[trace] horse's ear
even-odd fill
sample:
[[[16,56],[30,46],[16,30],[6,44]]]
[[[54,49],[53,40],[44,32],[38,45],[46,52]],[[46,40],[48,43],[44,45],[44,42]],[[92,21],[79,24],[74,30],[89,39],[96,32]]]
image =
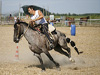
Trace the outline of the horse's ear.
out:
[[[20,28],[20,24],[17,24],[17,27]]]
[[[19,17],[18,19],[17,17],[17,23],[21,22],[20,21]]]

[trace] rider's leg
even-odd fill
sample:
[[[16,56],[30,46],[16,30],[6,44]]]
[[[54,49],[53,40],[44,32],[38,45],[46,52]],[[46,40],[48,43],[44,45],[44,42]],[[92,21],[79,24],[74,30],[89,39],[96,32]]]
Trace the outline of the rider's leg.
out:
[[[43,32],[46,36],[48,39],[49,40],[51,49],[54,47],[53,42],[53,41],[50,37],[48,31],[48,24],[44,24],[43,27]]]

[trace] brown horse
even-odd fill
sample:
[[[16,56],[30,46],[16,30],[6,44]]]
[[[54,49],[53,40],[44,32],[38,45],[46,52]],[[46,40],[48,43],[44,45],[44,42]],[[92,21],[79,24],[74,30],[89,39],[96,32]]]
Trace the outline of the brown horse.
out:
[[[81,26],[84,21],[86,26],[87,24],[88,19],[90,19],[90,17],[88,16],[86,17],[80,18],[79,26],[80,24]]]
[[[73,25],[75,22],[74,18],[68,17],[67,16],[65,20],[69,21],[70,22],[69,24],[70,26],[72,22]]]

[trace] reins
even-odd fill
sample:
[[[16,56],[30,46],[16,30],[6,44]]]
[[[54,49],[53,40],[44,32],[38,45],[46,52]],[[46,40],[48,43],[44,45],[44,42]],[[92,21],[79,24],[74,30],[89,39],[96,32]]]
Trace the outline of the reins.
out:
[[[30,25],[28,23],[28,26],[25,31],[20,37],[19,41],[20,41],[27,31]],[[20,29],[19,27],[17,38],[19,35]],[[40,25],[34,26],[35,27],[40,26],[42,24],[38,24]]]
[[[19,40],[20,41],[27,31],[29,27],[29,23],[28,26],[24,33],[22,34]]]

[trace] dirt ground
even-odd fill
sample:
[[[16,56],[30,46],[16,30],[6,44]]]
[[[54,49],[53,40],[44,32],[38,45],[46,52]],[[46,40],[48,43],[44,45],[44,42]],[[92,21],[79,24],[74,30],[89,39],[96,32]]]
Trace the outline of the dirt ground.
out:
[[[70,62],[68,58],[67,57],[56,52],[54,50],[50,51],[50,53],[53,57],[61,66],[61,71],[57,71],[54,64],[49,60],[45,54],[42,54],[42,56],[46,70],[45,72],[41,72],[41,66],[38,59],[34,56],[33,57],[33,53],[29,50],[28,44],[25,38],[22,39],[19,44],[19,61],[16,61],[15,55],[16,53],[16,45],[13,41],[13,27],[11,26],[0,26],[0,75],[100,75],[100,27],[76,27],[76,36],[71,36],[70,31],[70,27],[57,27],[56,29],[61,31],[66,34],[66,36],[71,38],[76,44],[77,48],[78,46],[79,51],[83,51],[83,54],[77,55],[77,54],[73,48],[68,44],[68,45],[71,49],[71,53],[72,57],[75,61],[75,63]]]

